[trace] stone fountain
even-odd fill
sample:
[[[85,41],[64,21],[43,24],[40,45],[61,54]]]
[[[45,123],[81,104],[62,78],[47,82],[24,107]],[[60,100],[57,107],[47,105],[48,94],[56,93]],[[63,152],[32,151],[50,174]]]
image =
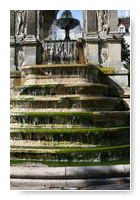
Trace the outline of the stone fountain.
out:
[[[45,65],[31,65],[22,67],[21,71],[24,75],[21,85],[13,87],[13,96],[11,100],[11,185],[22,186],[27,185],[33,186],[33,181],[36,185],[40,182],[40,189],[50,188],[50,185],[57,188],[69,186],[70,188],[74,187],[78,188],[92,185],[99,178],[112,178],[129,176],[129,171],[126,166],[129,162],[130,151],[129,142],[130,138],[129,133],[129,113],[118,94],[114,94],[114,92],[111,88],[110,83],[95,65],[79,63],[76,63],[77,59],[76,55],[77,46],[75,41],[71,41],[69,35],[69,30],[79,24],[77,19],[72,18],[70,11],[64,11],[61,18],[57,20],[57,25],[65,29],[66,35],[64,41],[46,41],[43,43],[47,60]],[[119,168],[117,164],[122,164]]]
[[[72,17],[72,15],[71,11],[67,10],[65,10],[62,14],[60,18],[56,20],[55,21],[53,25],[50,29],[56,29],[55,32],[57,32],[58,27],[65,30],[65,39],[63,40],[59,40],[45,39],[42,45],[43,46],[42,61],[45,65],[46,63],[48,64],[69,63],[76,63],[80,62],[81,52],[79,56],[80,45],[79,47],[77,40],[71,40],[69,34],[70,34],[70,30],[74,29],[76,26],[80,26],[80,24],[79,20]],[[53,34],[54,30],[50,30],[51,34]]]

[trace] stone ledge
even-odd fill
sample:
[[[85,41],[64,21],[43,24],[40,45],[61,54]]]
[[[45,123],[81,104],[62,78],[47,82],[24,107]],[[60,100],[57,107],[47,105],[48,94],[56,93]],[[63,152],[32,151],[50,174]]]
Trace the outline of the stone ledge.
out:
[[[100,166],[72,167],[51,167],[41,166],[35,167],[15,166],[11,166],[10,169],[10,177],[13,178],[18,178],[33,179],[31,178],[39,179],[43,179],[48,178],[52,179],[57,178],[61,179],[70,178],[107,178],[112,177],[110,178],[121,177],[129,177],[130,173],[130,165],[111,165],[107,166]]]
[[[124,189],[126,188],[126,184],[128,186],[130,186],[130,178],[123,177],[121,178],[114,178],[102,179],[104,178],[98,179],[11,179],[10,182],[11,186],[11,190],[93,190],[97,189],[98,190],[104,189],[110,190],[108,189],[114,190],[119,188]],[[130,188],[128,187],[127,187],[128,189]],[[116,186],[118,187],[113,187]]]

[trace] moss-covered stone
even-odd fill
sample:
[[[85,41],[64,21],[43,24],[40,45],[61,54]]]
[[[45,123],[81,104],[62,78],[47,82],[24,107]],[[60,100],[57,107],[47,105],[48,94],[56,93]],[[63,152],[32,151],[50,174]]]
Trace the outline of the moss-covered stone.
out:
[[[108,75],[112,74],[110,75],[114,74],[117,74],[118,72],[116,68],[114,67],[105,67],[107,68],[103,67],[99,67],[97,68],[105,74],[110,74]]]
[[[124,145],[122,146],[105,147],[89,148],[65,148],[39,149],[18,149],[11,149],[11,159],[16,159],[14,158],[23,159],[33,159],[57,162],[77,162],[79,161],[84,162],[88,162],[90,161],[92,163],[99,162],[118,161],[129,159],[130,152],[130,148],[129,145]]]
[[[64,145],[68,146],[67,143],[68,142],[72,145],[76,145],[75,141],[77,144],[86,145],[94,145],[103,146],[112,145],[112,146],[125,144],[129,144],[130,140],[129,127],[115,127],[113,128],[82,128],[84,129],[76,128],[78,129],[71,128],[59,129],[51,128],[47,129],[43,128],[42,129],[38,128],[34,129],[34,128],[30,129],[26,128],[16,129],[11,129],[10,138],[14,140],[19,140],[44,141],[44,145],[48,146],[53,145],[51,146]]]
[[[36,163],[36,165],[40,164],[44,166],[45,164],[45,166],[54,167],[59,167],[74,166],[96,166],[111,165],[117,165],[126,164],[130,164],[130,163],[129,159],[118,161],[101,162],[93,162],[95,163],[89,162],[59,162],[43,161],[37,160],[39,161],[33,160],[23,160],[17,159],[19,160],[13,159],[10,160],[10,165],[28,165],[26,166],[31,165],[29,166],[33,165],[33,167]]]
[[[20,78],[21,76],[21,72],[17,70],[14,70],[10,71],[10,77],[13,78]]]

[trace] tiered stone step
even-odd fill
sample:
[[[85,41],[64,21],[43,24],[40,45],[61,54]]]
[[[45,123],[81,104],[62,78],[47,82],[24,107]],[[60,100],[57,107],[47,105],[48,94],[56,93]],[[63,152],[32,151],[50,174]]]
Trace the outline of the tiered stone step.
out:
[[[53,111],[53,109],[48,111],[47,109],[42,110],[41,112],[30,109],[31,110],[26,110],[28,111],[27,113],[25,109],[24,112],[16,112],[16,111],[11,113],[11,122],[14,123],[33,124],[78,124],[96,127],[101,127],[120,126],[125,126],[129,124],[129,111],[106,111],[86,112],[74,112],[71,110],[67,111],[59,110],[56,112]]]
[[[108,86],[104,84],[96,83],[80,83],[80,84],[73,82],[73,84],[61,84],[63,83],[57,84],[59,83],[51,84],[47,84],[41,85],[43,84],[35,85],[29,85],[17,86],[13,88],[16,92],[17,91],[16,95],[29,95],[38,96],[59,95],[75,95],[80,94],[96,96],[106,96],[108,90]]]
[[[31,144],[34,146],[59,146],[63,145],[68,146],[79,146],[79,145],[87,147],[88,145],[91,146],[115,146],[116,144],[121,145],[125,144],[125,142],[129,144],[129,130],[130,132],[129,126],[123,127],[100,128],[87,128],[83,127],[79,128],[78,127],[72,128],[61,127],[57,128],[45,127],[46,126],[40,127],[36,126],[28,127],[23,126],[25,127],[17,126],[19,127],[11,128],[11,145],[20,146],[18,145],[25,146],[31,146],[27,144],[33,143]]]
[[[129,145],[105,147],[77,147],[73,146],[75,145],[74,143],[72,147],[64,146],[56,146],[58,147],[50,146],[27,146],[29,147],[24,146],[12,147],[11,150],[11,159],[19,159],[26,160],[30,159],[30,161],[37,161],[54,162],[90,162],[92,163],[112,161],[127,160],[129,157],[130,150],[129,149]]]
[[[97,111],[102,110],[106,111],[122,109],[118,106],[121,105],[122,100],[118,99],[120,98],[108,97],[97,97],[81,95],[57,95],[53,95],[55,96],[43,97],[34,97],[30,96],[22,98],[23,97],[19,97],[11,99],[11,108],[54,108],[84,108],[90,110]]]
[[[105,84],[99,83],[98,74],[98,69],[95,67],[87,65],[63,65],[49,66],[43,65],[41,66],[31,66],[23,67],[22,71],[24,74],[24,85],[19,86],[14,88],[16,96],[11,99],[11,164],[18,165],[21,163],[34,165],[38,164],[50,166],[80,166],[110,164],[125,164],[129,162],[129,111],[125,111],[122,102],[119,98],[112,97],[108,97],[108,86]]]
[[[49,78],[50,77],[52,76],[55,77],[61,76],[61,78],[64,78],[69,76],[74,77],[74,76],[79,77],[85,77],[87,78],[92,77],[92,79],[95,78],[97,81],[98,75],[97,77],[98,71],[98,70],[96,66],[85,64],[78,64],[74,63],[76,64],[65,64],[45,65],[34,65],[26,66],[22,67],[22,71],[26,77],[26,78],[30,77],[30,79],[35,77],[33,76],[41,76],[41,78],[45,76]],[[96,76],[94,77],[93,75],[94,75]]]

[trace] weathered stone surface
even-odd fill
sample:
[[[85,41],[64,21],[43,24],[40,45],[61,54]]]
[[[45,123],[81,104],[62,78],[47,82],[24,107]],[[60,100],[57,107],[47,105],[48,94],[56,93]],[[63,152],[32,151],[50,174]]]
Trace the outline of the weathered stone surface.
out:
[[[10,168],[11,179],[12,178],[44,178],[42,179],[46,178],[50,178],[48,177],[54,178],[61,177],[65,177],[65,167],[59,167],[61,168],[57,167],[28,167],[30,166],[26,167],[24,166],[18,167],[20,166],[16,167],[16,165],[14,168],[14,166]]]

